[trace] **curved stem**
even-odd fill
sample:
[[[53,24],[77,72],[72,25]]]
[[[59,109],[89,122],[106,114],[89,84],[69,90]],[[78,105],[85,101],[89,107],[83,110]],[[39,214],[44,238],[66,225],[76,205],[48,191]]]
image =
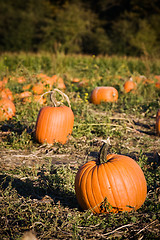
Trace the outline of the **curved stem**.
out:
[[[50,98],[55,107],[57,107],[61,105],[62,105],[64,104],[60,101],[57,101],[55,94],[56,96],[56,92],[57,92],[62,96],[62,100],[66,100],[70,108],[71,108],[71,106],[69,98],[66,94],[59,90],[59,89],[56,88],[51,91],[49,91],[41,95],[42,98],[45,94],[50,93],[51,93]]]
[[[98,156],[97,164],[99,165],[107,162],[106,156],[108,155],[108,151],[110,146],[110,142],[109,137],[106,141],[102,141],[104,142],[103,145],[102,145],[100,150]]]

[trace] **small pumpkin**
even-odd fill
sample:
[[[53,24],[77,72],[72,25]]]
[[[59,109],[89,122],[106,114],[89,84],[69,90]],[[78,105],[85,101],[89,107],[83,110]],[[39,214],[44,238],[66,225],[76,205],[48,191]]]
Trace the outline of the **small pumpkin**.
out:
[[[124,87],[124,91],[127,93],[136,88],[136,84],[131,77],[130,79],[125,82],[123,86]]]
[[[160,89],[160,81],[158,82],[156,82],[155,85],[156,88]]]
[[[42,105],[46,103],[46,99],[44,98],[40,95],[34,95],[33,98],[34,101],[40,103],[38,104],[42,104]]]
[[[112,212],[116,213],[121,211],[125,211],[130,212],[130,211],[139,209],[145,201],[147,193],[147,187],[145,177],[139,165],[131,158],[127,156],[115,154],[111,154],[107,155],[108,145],[107,143],[104,143],[101,148],[97,161],[90,161],[81,166],[76,175],[75,180],[75,190],[77,199],[79,204],[83,210],[89,209],[96,213],[107,213]]]
[[[40,73],[36,75],[37,78],[41,80],[47,78],[45,77],[49,77],[47,75],[43,73]]]
[[[51,90],[54,83],[53,79],[51,77],[47,76],[47,77],[42,79],[44,80],[42,81],[46,89],[47,89]]]
[[[116,102],[118,99],[118,93],[117,89],[113,88],[115,87],[107,86],[99,86],[101,87],[97,87],[92,91],[91,96],[91,102],[94,104],[100,104],[102,102]]]
[[[155,125],[156,133],[159,137],[160,135],[160,109],[158,109],[156,116],[156,123]]]
[[[19,98],[23,99],[26,98],[30,97],[32,94],[30,91],[23,91],[25,92],[21,92],[19,95]]]
[[[154,78],[159,81],[160,81],[160,75],[155,75]]]
[[[32,88],[33,93],[36,94],[42,94],[44,91],[44,84],[42,83],[36,83]]]
[[[67,141],[68,137],[72,132],[74,121],[74,115],[71,109],[70,102],[68,96],[60,91],[59,89],[53,89],[55,90],[48,92],[51,93],[51,99],[54,105],[55,106],[46,106],[40,109],[37,119],[36,123],[35,132],[35,137],[38,142],[42,144],[45,143],[52,144],[55,142],[59,142],[63,144]],[[57,92],[63,96],[67,100],[69,107],[64,105],[60,102],[57,101],[55,97],[56,92]]]
[[[0,82],[0,88],[4,88],[6,85],[8,81],[8,78],[7,77],[3,77],[3,78]]]
[[[85,78],[83,78],[80,82],[79,80],[78,87],[87,87],[89,84],[89,80]]]
[[[12,102],[13,100],[13,95],[10,89],[8,88],[4,88],[6,87],[0,89],[0,97],[3,98],[7,98],[11,100]]]
[[[0,100],[0,121],[8,120],[12,118],[15,114],[15,110],[16,111],[14,103],[9,99],[7,98],[3,98],[1,99]]]
[[[23,91],[26,91],[30,89],[32,85],[33,84],[29,84],[25,85],[22,87]]]
[[[79,83],[80,81],[80,79],[75,77],[76,78],[73,78],[71,82],[74,83]]]
[[[66,86],[64,82],[63,78],[56,75],[53,75],[51,78],[53,82],[53,85],[59,89],[64,90],[66,89]]]
[[[17,79],[18,83],[24,83],[26,80],[24,76],[19,76]]]

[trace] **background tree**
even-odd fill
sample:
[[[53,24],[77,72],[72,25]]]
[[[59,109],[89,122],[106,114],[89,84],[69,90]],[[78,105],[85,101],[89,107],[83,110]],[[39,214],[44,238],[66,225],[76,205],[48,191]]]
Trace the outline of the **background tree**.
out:
[[[159,0],[144,0],[140,1],[136,0],[102,0],[98,1],[92,0],[81,0],[77,2],[77,0],[30,0],[26,1],[20,0],[0,0],[0,51],[33,51],[46,50],[55,52],[58,51],[63,51],[66,53],[78,53],[101,54],[121,54],[139,56],[144,54],[155,55],[160,55],[160,7]]]

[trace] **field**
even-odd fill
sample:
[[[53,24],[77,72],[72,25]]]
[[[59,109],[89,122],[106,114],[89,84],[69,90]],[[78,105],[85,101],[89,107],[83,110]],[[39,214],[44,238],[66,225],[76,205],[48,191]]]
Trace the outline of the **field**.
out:
[[[25,231],[34,231],[38,239],[150,239],[160,239],[160,139],[155,132],[156,113],[160,106],[160,90],[158,77],[160,73],[160,59],[139,58],[90,56],[72,55],[66,56],[60,53],[54,55],[44,52],[37,54],[27,54],[23,53],[17,54],[5,53],[0,56],[0,66],[1,80],[7,79],[5,87],[11,89],[17,114],[11,119],[0,122],[0,233],[2,240],[21,239]],[[110,139],[111,146],[110,151],[114,153],[122,154],[133,158],[143,170],[147,183],[147,199],[138,211],[103,214],[93,214],[91,210],[83,211],[78,205],[75,193],[75,176],[80,166],[88,161],[96,159],[103,140]],[[52,145],[40,144],[35,140],[35,127],[38,113],[42,106],[51,105],[49,93],[44,95],[47,103],[41,104],[33,99],[33,87],[37,81],[42,81],[35,76],[42,73],[50,76],[57,75],[63,79],[66,87],[64,91],[70,99],[71,107],[74,114],[74,124],[72,134],[64,145],[57,143]],[[102,103],[96,106],[90,102],[90,95],[95,86],[114,86],[118,91],[119,97],[117,103]],[[125,94],[123,85],[131,76],[136,83],[136,89]],[[19,97],[27,85],[29,85],[28,91],[32,93],[29,100]],[[49,92],[48,84],[43,92]],[[80,82],[74,82],[76,77]],[[24,80],[17,80],[23,76]],[[63,100],[58,95],[59,101]]]

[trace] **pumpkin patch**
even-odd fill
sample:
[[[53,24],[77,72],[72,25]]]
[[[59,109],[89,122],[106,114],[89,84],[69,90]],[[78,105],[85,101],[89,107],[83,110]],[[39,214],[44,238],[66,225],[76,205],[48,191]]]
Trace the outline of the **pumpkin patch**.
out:
[[[160,91],[155,85],[159,80],[153,76],[159,75],[159,63],[154,58],[154,63],[149,59],[143,58],[139,60],[126,57],[98,56],[78,56],[60,53],[61,49],[57,48],[57,52],[49,54],[45,52],[33,54],[23,53],[14,54],[6,53],[0,57],[1,79],[1,90],[7,88],[11,91],[14,101],[4,109],[5,101],[10,101],[7,94],[0,97],[3,102],[0,106],[0,169],[2,173],[0,178],[1,204],[0,213],[1,239],[21,239],[26,231],[33,230],[37,239],[159,239],[159,182],[160,160],[159,146],[160,142],[159,126],[160,110],[159,101]],[[124,84],[128,77],[133,75],[133,80],[136,84],[136,88],[131,90],[128,95],[124,90]],[[42,86],[42,93],[33,91],[35,85]],[[60,77],[65,86],[61,89],[57,88]],[[102,145],[106,139],[110,139],[111,145]],[[136,80],[135,76],[141,77]]]

